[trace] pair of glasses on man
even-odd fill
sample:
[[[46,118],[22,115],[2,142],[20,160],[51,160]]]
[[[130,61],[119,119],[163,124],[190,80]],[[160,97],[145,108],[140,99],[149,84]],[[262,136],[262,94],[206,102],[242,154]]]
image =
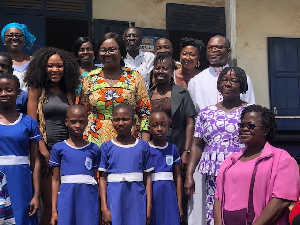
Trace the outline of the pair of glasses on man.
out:
[[[9,33],[11,34],[6,34],[3,36],[7,39],[12,39],[14,37],[18,39],[24,39],[24,35],[22,34],[17,34]]]
[[[239,128],[241,128],[241,129],[246,127],[251,130],[253,130],[257,127],[263,127],[263,125],[258,125],[250,123],[238,123]]]
[[[104,54],[109,53],[110,54],[114,54],[120,49],[118,48],[110,48],[106,49],[100,49],[99,52],[100,54]]]
[[[214,49],[218,50],[218,51],[223,49],[224,48],[228,48],[228,46],[224,45],[211,45],[207,46],[207,51],[212,51]]]

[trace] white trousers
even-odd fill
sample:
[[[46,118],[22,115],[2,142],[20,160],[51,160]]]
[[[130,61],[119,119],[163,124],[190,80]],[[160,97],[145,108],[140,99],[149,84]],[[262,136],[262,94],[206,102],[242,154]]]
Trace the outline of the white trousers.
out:
[[[198,169],[199,165],[198,165],[195,172],[194,172],[193,176],[195,183],[195,194],[193,194],[192,198],[188,202],[188,225],[206,225],[206,196],[205,179],[205,175],[202,174],[198,172]]]

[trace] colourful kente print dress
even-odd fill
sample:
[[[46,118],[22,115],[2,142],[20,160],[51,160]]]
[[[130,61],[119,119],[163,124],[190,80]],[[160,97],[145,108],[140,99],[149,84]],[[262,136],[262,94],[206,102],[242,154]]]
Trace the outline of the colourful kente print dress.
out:
[[[120,103],[126,103],[133,106],[136,112],[135,117],[136,123],[132,130],[134,137],[140,137],[142,131],[149,131],[149,121],[148,121],[151,108],[147,90],[142,76],[138,72],[126,67],[122,68],[123,73],[118,83],[111,87],[105,80],[102,69],[101,67],[91,72],[83,78],[82,85],[82,89],[77,99],[77,102],[85,107],[88,112],[88,116],[89,122],[84,134],[84,137],[89,141],[95,143],[100,146],[102,143],[110,140],[117,135],[117,134],[113,127],[111,122],[113,109]]]

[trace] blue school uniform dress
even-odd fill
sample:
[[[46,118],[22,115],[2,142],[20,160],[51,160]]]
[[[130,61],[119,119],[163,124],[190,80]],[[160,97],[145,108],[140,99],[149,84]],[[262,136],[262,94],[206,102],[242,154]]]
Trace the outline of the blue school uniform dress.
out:
[[[65,225],[81,225],[85,224],[94,225],[99,225],[99,205],[97,183],[93,176],[93,171],[99,167],[100,155],[100,149],[95,143],[89,143],[85,146],[78,148],[69,145],[66,141],[62,141],[55,144],[52,149],[49,164],[51,165],[60,167],[61,179],[61,183],[58,198],[57,208],[58,212],[58,224]]]
[[[152,173],[153,191],[153,197],[151,219],[151,225],[180,225],[180,218],[178,205],[176,191],[176,186],[173,179],[173,166],[180,163],[180,156],[177,148],[174,144],[168,143],[164,147],[156,146],[149,144],[153,162],[154,164],[154,172]]]
[[[108,183],[107,188],[107,203],[108,209],[111,211],[112,225],[146,225],[146,198],[145,187],[143,183],[143,173],[153,171],[153,166],[150,153],[149,144],[145,141],[138,139],[137,138],[135,143],[131,145],[121,145],[112,140],[102,144],[100,149],[101,153],[101,159],[99,169],[99,171],[108,173],[107,179]]]
[[[39,130],[37,122],[30,117],[21,113],[16,121],[7,125],[0,122],[0,170],[6,174],[7,181],[7,185],[10,195],[11,204],[15,217],[16,224],[25,225],[33,225],[37,224],[37,217],[36,216],[29,217],[29,210],[30,202],[33,196],[32,177],[29,164],[29,148],[30,142],[36,142],[42,139]]]

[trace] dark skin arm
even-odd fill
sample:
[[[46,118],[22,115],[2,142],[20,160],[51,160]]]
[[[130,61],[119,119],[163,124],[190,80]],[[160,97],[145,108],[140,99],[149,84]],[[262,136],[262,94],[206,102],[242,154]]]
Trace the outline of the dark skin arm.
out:
[[[272,199],[265,207],[260,215],[253,224],[254,225],[270,225],[274,224],[281,218],[284,213],[288,208],[292,202],[293,201],[277,198],[272,198]]]
[[[193,141],[194,127],[195,121],[194,117],[187,117],[186,119],[187,127],[186,125],[185,143],[185,150],[191,150],[192,142]],[[186,152],[188,151],[184,151],[181,156],[181,170],[185,171],[188,163],[189,157],[189,153]]]
[[[214,203],[213,214],[214,220],[214,224],[217,225],[222,225],[221,214],[220,202],[219,199],[215,198]]]
[[[203,140],[202,138],[194,137],[193,136],[193,140],[190,154],[189,158],[189,162],[187,167],[185,184],[184,185],[185,194],[190,198],[195,189],[195,183],[193,178],[193,174],[197,165],[198,165],[200,159],[204,148]]]
[[[151,172],[145,172],[144,175],[144,183],[146,191],[147,200],[146,217],[146,224],[149,225],[151,221],[151,217],[152,203],[152,187]]]
[[[102,221],[104,225],[113,223],[112,222],[111,215],[111,211],[108,209],[107,204],[107,173],[103,172],[100,172],[99,190],[100,194],[101,203]]]
[[[57,201],[60,184],[60,167],[53,167],[52,185],[52,215],[50,224],[52,225],[56,225],[58,222],[57,202]]]
[[[148,142],[150,141],[150,133],[146,131],[142,131],[144,132],[141,132],[142,140],[144,140]]]
[[[28,94],[27,113],[28,115],[37,121],[38,121],[37,109],[38,107],[38,101],[42,91],[41,88],[29,88]],[[39,149],[41,153],[44,157],[46,162],[48,162],[50,157],[50,154],[46,147],[45,143],[42,139],[40,142],[39,140]]]
[[[30,165],[32,173],[33,182],[34,194],[32,200],[30,201],[29,216],[34,216],[37,211],[39,207],[40,188],[41,170],[40,156],[38,150],[38,143],[36,142],[31,142],[30,145]]]
[[[182,221],[184,215],[182,207],[182,180],[180,172],[180,168],[179,164],[177,165],[175,165],[173,169],[173,175],[174,181],[176,185],[176,190],[178,206],[179,209],[180,219]]]

